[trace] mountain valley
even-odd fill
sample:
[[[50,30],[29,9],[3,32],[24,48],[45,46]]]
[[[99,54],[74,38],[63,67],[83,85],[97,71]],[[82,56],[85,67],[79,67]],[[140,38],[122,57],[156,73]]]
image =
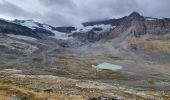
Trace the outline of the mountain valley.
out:
[[[0,94],[0,98],[4,98],[4,100],[8,98],[18,98],[22,100],[169,100],[170,98],[170,23],[169,18],[161,19],[141,16],[138,12],[133,12],[129,15],[118,19],[110,19],[101,21],[87,22],[83,23],[78,27],[71,26],[57,27],[37,22],[33,20],[19,20],[9,21],[4,19],[0,19]],[[93,67],[105,62],[122,66],[122,69],[117,71],[97,69]]]

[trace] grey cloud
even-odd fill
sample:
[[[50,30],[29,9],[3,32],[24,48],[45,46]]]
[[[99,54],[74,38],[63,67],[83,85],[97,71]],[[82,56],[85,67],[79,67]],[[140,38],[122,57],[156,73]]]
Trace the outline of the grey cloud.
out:
[[[1,14],[5,14],[14,17],[19,17],[21,16],[25,18],[32,18],[39,21],[50,24],[57,25],[68,25],[80,23],[87,21],[101,20],[106,19],[113,18],[117,18],[129,15],[132,11],[137,11],[143,15],[145,16],[158,17],[170,17],[169,8],[170,10],[170,0],[13,0],[16,1],[14,5],[10,0],[3,0],[2,4],[1,2],[0,4],[0,8]],[[23,10],[22,8],[26,6],[30,7],[32,5],[31,3],[36,3],[37,7],[34,6],[33,8]],[[24,1],[29,1],[30,3],[22,5]],[[41,12],[41,14],[37,13]],[[22,2],[22,4],[19,3]],[[29,12],[32,11],[31,13]]]
[[[52,25],[62,26],[67,25],[71,25],[70,21],[68,20],[67,20],[66,16],[61,15],[56,13],[49,13],[48,15],[43,18],[45,19],[44,22],[46,23],[50,23]]]
[[[77,9],[79,9],[81,10],[77,12],[79,12],[84,16],[85,16],[87,20],[97,20],[106,19],[112,17],[120,17],[124,15],[128,14],[133,11],[134,11],[134,8],[137,8],[138,4],[138,2],[134,0],[100,0],[96,1],[98,0],[94,0],[88,3],[82,4],[80,3],[81,7]]]
[[[16,5],[13,4],[4,0],[3,0],[1,4],[0,2],[0,12],[7,15],[15,17],[18,16],[28,16],[29,14],[25,11]]]
[[[71,8],[75,6],[74,2],[71,0],[39,0],[40,2],[41,3],[45,5],[45,6],[52,7],[61,7],[62,10],[62,7],[67,7]]]
[[[35,17],[35,19],[40,17],[40,16],[39,12],[32,12],[34,13],[25,10],[20,7],[19,6],[9,2],[6,0],[2,0],[0,3],[0,11],[2,15],[7,16],[11,18],[13,17],[13,19],[17,18],[26,19],[34,19]]]
[[[146,16],[157,17],[161,18],[166,17],[170,17],[170,12],[169,14],[170,5],[169,7],[170,1],[170,0],[144,0],[144,2],[141,1],[143,0],[136,0],[138,1],[140,5],[139,5],[138,9],[142,14]]]
[[[68,24],[73,23],[73,24],[80,23],[86,21],[90,21],[106,19],[117,16],[121,16],[121,14],[127,14],[132,11],[133,11],[132,9],[136,7],[138,5],[136,1],[132,0],[95,0],[88,0],[84,1],[80,0],[40,0],[40,2],[44,4],[46,7],[50,6],[49,9],[51,9],[51,10],[47,16],[51,15],[53,17],[48,17],[51,18],[60,19],[57,21],[61,22],[61,18],[56,18],[59,17],[54,15],[57,15],[64,16],[63,24],[64,23],[68,22]],[[49,21],[52,22],[54,21]]]

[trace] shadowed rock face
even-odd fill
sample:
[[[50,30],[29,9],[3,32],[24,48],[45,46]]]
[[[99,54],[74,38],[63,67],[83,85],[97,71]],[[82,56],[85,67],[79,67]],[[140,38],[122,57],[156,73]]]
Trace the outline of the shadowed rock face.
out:
[[[46,35],[47,36],[53,36],[56,35],[52,32],[48,30],[41,28],[35,27],[34,31],[37,33]]]
[[[52,27],[51,26],[52,30],[66,33],[71,33],[71,32],[76,30],[76,28],[71,26],[67,26],[69,27]]]
[[[72,36],[79,39],[80,40],[84,42],[96,42],[108,36],[109,33],[105,32],[107,33],[99,33],[92,30],[87,32],[82,33],[80,32],[76,32],[72,35],[70,36]]]
[[[8,22],[4,20],[0,20],[0,33],[7,34],[12,34],[10,33],[17,35],[22,35],[38,38],[40,38],[37,33],[32,30],[31,29],[24,26],[9,22]]]
[[[128,16],[128,20],[135,21],[144,20],[144,17],[142,16],[137,12],[133,12]]]

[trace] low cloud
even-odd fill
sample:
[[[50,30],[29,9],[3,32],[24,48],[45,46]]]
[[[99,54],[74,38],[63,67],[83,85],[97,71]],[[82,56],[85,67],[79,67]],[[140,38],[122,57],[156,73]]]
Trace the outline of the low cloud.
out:
[[[41,22],[59,26],[67,25],[73,25],[87,21],[91,21],[107,19],[112,18],[117,18],[125,16],[129,14],[133,11],[137,11],[143,15],[145,16],[158,17],[170,17],[169,8],[170,10],[170,0],[0,0],[0,8],[1,16],[6,16],[12,18],[13,18],[34,19]]]

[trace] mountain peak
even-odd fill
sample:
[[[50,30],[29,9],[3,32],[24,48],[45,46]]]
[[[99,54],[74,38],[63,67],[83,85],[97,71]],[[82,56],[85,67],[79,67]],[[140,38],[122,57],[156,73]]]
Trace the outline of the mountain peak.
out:
[[[141,16],[137,11],[133,11],[135,12],[132,12],[129,16],[133,17],[134,16]]]
[[[143,16],[142,16],[137,12],[135,11],[131,13],[128,17],[133,20],[139,20],[143,18]]]

